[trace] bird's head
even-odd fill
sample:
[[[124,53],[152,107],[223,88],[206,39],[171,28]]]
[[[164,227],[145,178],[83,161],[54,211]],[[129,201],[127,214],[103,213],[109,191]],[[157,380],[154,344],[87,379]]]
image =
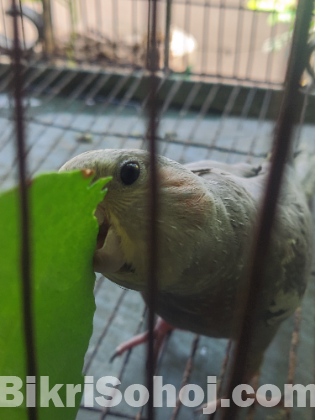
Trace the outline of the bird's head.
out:
[[[95,213],[99,226],[99,233],[94,258],[94,269],[124,287],[142,291],[146,290],[148,262],[149,200],[149,169],[150,162],[148,153],[141,150],[116,150],[106,149],[86,152],[72,159],[62,166],[61,171],[68,171],[78,169],[92,169],[95,173],[95,179],[106,177],[112,177],[111,181],[106,185],[108,191],[103,201],[99,204]],[[194,247],[199,243],[211,203],[202,179],[195,175],[183,166],[160,155],[157,160],[159,185],[158,237],[159,241],[159,288],[170,290],[177,285],[182,272],[190,267],[194,254]]]

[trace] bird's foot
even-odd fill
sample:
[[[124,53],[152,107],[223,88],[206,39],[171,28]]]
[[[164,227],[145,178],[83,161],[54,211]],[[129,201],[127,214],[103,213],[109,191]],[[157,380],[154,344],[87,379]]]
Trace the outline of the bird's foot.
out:
[[[113,355],[111,356],[110,361],[111,362],[118,356],[122,355],[125,352],[130,349],[148,341],[148,331],[144,332],[133,337],[127,341],[119,345],[116,349]],[[176,328],[172,326],[165,321],[160,317],[158,317],[154,330],[155,346],[155,353],[158,354],[161,346],[168,332],[169,332]]]

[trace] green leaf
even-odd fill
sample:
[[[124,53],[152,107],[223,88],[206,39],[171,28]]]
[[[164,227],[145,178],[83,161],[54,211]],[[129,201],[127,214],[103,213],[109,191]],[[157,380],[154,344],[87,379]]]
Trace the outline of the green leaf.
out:
[[[84,358],[92,331],[92,323],[95,306],[93,292],[95,277],[92,266],[92,260],[98,231],[98,227],[94,212],[97,205],[103,198],[105,193],[103,187],[111,179],[101,179],[90,186],[91,178],[87,178],[84,173],[77,172],[45,174],[34,179],[29,189],[31,216],[31,241],[32,271],[36,334],[36,352],[39,376],[49,376],[49,389],[58,384],[80,384],[83,392],[83,379],[82,370]],[[18,188],[0,195],[0,372],[0,376],[17,376],[23,380],[22,392],[25,398],[21,407],[3,407],[5,396],[0,388],[0,418],[11,420],[26,420],[25,395],[25,349],[21,305],[20,254],[20,221]],[[55,408],[50,400],[50,408],[39,408],[39,420],[74,420],[82,395],[80,391],[75,398],[75,407]],[[64,405],[66,404],[66,385],[58,391]]]

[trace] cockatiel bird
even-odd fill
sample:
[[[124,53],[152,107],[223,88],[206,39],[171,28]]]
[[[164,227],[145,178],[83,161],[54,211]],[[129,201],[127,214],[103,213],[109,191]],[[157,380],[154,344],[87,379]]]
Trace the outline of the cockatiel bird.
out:
[[[158,222],[159,254],[157,306],[157,314],[167,323],[175,327],[212,337],[236,338],[237,313],[235,306],[248,272],[253,236],[257,223],[258,212],[269,166],[267,162],[258,168],[246,163],[233,165],[210,161],[183,165],[159,155],[157,159],[159,179],[159,211]],[[139,291],[146,300],[148,263],[147,256],[149,165],[149,154],[140,150],[96,150],[81,154],[65,164],[60,170],[89,169],[95,170],[95,178],[112,176],[106,196],[97,208],[96,215],[99,225],[99,234],[94,259],[94,269],[122,287]],[[245,377],[249,379],[258,371],[265,351],[283,320],[290,316],[299,305],[304,294],[310,270],[312,251],[312,223],[306,197],[298,181],[293,165],[288,164],[286,170],[273,229],[270,248],[264,275],[264,284],[255,320],[255,330]]]

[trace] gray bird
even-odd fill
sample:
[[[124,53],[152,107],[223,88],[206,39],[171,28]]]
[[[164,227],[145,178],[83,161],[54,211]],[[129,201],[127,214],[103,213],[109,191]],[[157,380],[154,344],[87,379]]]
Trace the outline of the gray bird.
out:
[[[247,277],[253,237],[269,164],[265,163],[258,167],[247,164],[230,165],[212,161],[203,161],[192,164],[183,165],[159,155],[158,159],[159,187],[159,213],[158,220],[159,256],[157,306],[157,314],[165,321],[175,327],[212,337],[236,338],[237,309],[235,305]],[[94,259],[94,269],[121,286],[139,291],[146,299],[148,263],[147,257],[149,156],[147,152],[139,150],[97,150],[84,153],[67,162],[60,170],[89,169],[95,170],[95,178],[111,176],[107,195],[97,208],[96,215],[100,228]],[[258,371],[264,353],[282,321],[291,315],[300,304],[306,288],[310,271],[312,251],[312,221],[306,198],[293,166],[288,163],[278,204],[264,276],[264,283],[255,320],[255,329],[249,363],[246,367],[246,377],[250,378]]]

